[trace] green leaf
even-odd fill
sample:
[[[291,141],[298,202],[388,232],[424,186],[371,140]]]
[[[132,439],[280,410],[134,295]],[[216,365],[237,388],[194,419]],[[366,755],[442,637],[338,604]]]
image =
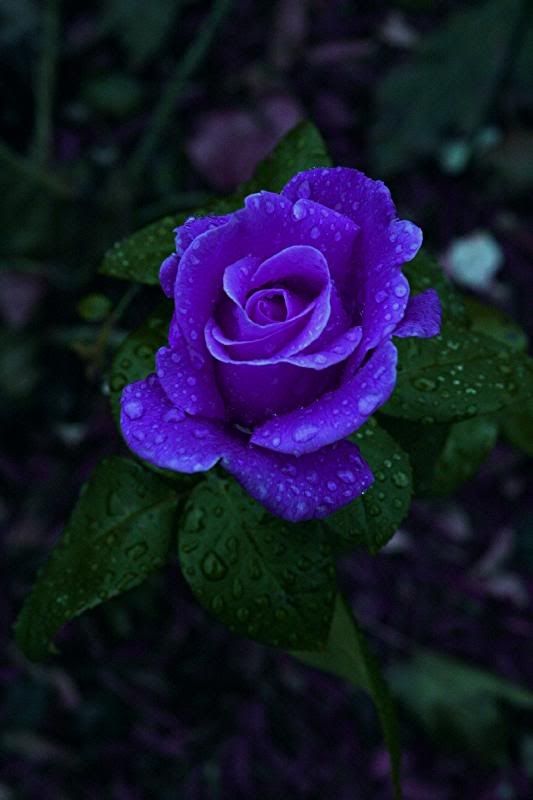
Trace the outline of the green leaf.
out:
[[[518,399],[526,373],[526,361],[495,340],[463,328],[444,327],[439,336],[425,340],[413,338],[395,341],[399,352],[398,375],[396,387],[389,402],[381,408],[382,413],[431,424],[441,422],[453,422],[483,414],[498,412],[510,405]]]
[[[429,493],[434,496],[451,494],[466,481],[473,477],[494,447],[497,440],[499,427],[496,419],[482,416],[459,422],[451,426],[443,449],[438,458],[434,467]]]
[[[470,137],[484,122],[492,104],[494,95],[507,71],[507,62],[516,55],[510,51],[525,5],[521,0],[489,0],[481,5],[451,15],[444,25],[433,33],[423,36],[413,58],[403,65],[395,65],[377,88],[377,123],[373,131],[373,153],[377,171],[383,174],[389,174],[409,168],[417,159],[435,154],[451,136]]]
[[[452,424],[427,425],[403,419],[383,416],[379,418],[381,423],[401,445],[408,454],[413,472],[413,486],[415,495],[428,497],[451,494],[463,483],[472,477],[486,458],[496,443],[498,432],[498,423],[495,417],[482,416]]]
[[[452,658],[429,651],[419,650],[411,660],[394,666],[387,673],[393,691],[405,706],[419,721],[432,737],[447,747],[453,746],[461,750],[465,748],[475,752],[485,761],[501,760],[505,750],[506,728],[500,706],[502,702],[523,709],[533,709],[533,693],[496,676]]]
[[[43,659],[52,651],[51,640],[63,624],[87,610],[139,584],[150,574],[166,562],[174,540],[174,520],[177,499],[175,491],[159,478],[133,462],[114,456],[100,464],[84,487],[63,534],[42,571],[16,622],[15,630],[17,643],[26,656],[33,660]]]
[[[336,583],[334,562],[324,529],[319,523],[290,524],[268,514],[263,507],[254,501],[233,481],[224,481],[210,475],[196,487],[189,497],[179,534],[179,556],[184,576],[201,604],[235,632],[265,644],[281,647],[319,649],[326,641],[333,611]]]
[[[375,479],[374,483],[365,494],[325,519],[325,524],[335,532],[335,542],[334,547],[337,553],[346,552],[360,546],[365,547],[372,554],[377,553],[393,536],[409,509],[412,491],[412,476],[408,457],[398,444],[375,420],[371,419],[351,438],[359,447],[363,456],[370,465]]]
[[[190,216],[222,215],[242,207],[244,198],[249,194],[262,190],[277,192],[298,172],[318,166],[326,166],[331,163],[323,141],[317,129],[310,122],[302,122],[288,133],[263,163],[259,165],[252,179],[243,184],[229,197],[214,200],[202,208],[177,215],[168,216],[141,229],[127,238],[116,243],[105,255],[100,272],[113,277],[150,284],[157,284],[161,262],[174,250],[174,229]]]
[[[454,287],[436,260],[422,248],[412,261],[403,266],[403,270],[409,282],[412,294],[416,295],[430,288],[435,289],[439,296],[443,313],[443,323],[452,322],[457,325],[466,325],[468,321],[463,297]]]
[[[125,280],[154,285],[158,284],[159,278],[159,269],[163,260],[175,250],[174,235],[174,229],[185,221],[189,214],[182,213],[175,215],[169,215],[140,229],[128,237],[115,243],[106,253],[99,272],[109,276]]]
[[[482,303],[476,298],[465,295],[464,300],[469,320],[471,330],[492,338],[502,343],[515,352],[523,352],[527,351],[528,339],[526,333],[511,317],[500,310]]]
[[[368,648],[365,637],[345,599],[338,593],[335,603],[335,608],[326,647],[322,652],[290,651],[293,656],[310,666],[335,675],[352,683],[355,687],[365,689],[371,696],[375,704],[390,757],[392,777],[396,799],[401,800],[400,767],[401,757],[400,742],[394,706],[387,685],[382,676],[377,662]]]
[[[502,426],[504,435],[510,443],[528,455],[533,457],[533,381],[530,380],[531,390],[530,396],[525,398],[522,402],[515,404],[506,410],[502,416]]]
[[[120,413],[120,396],[123,388],[128,384],[144,378],[155,370],[155,353],[162,346],[167,345],[171,311],[171,304],[163,301],[141,326],[126,337],[117,350],[112,363],[109,379],[110,397],[113,414],[118,424]]]

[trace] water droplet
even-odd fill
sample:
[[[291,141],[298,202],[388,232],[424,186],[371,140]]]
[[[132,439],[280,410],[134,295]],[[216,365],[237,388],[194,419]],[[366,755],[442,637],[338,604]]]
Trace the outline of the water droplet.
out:
[[[243,596],[244,588],[241,580],[238,577],[234,579],[232,586],[232,594],[235,599],[239,599]]]
[[[223,597],[219,593],[213,597],[211,603],[211,607],[212,611],[216,613],[220,613],[224,611],[225,607],[225,602]]]
[[[292,210],[293,217],[297,220],[300,220],[306,217],[307,213],[307,209],[304,205],[297,202],[294,206]]]
[[[359,412],[363,415],[368,415],[372,413],[380,402],[381,398],[380,396],[370,394],[366,396],[359,399],[357,405]]]
[[[347,483],[352,484],[356,482],[356,477],[351,470],[338,470],[337,475],[343,482]]]
[[[175,408],[171,408],[170,410],[166,412],[163,418],[163,422],[180,422],[185,418],[185,414],[179,409]]]
[[[394,294],[398,297],[400,298],[405,296],[407,292],[407,287],[403,284],[399,284],[395,286],[394,290]]]
[[[319,431],[319,427],[311,423],[304,423],[297,427],[292,434],[293,438],[296,442],[306,442],[312,439]]]
[[[297,192],[299,197],[305,199],[309,198],[311,194],[311,190],[310,185],[308,180],[304,180],[299,184]]]
[[[208,580],[216,581],[224,578],[227,573],[227,567],[224,561],[213,551],[208,551],[201,561],[201,568],[204,575]]]
[[[380,290],[375,295],[375,301],[378,303],[382,303],[387,297],[387,292]]]
[[[119,493],[111,490],[107,498],[107,511],[109,515],[114,516],[119,515],[123,510],[123,505]]]
[[[399,471],[392,474],[392,480],[395,485],[400,488],[406,488],[409,484],[409,479],[407,475],[403,472]]]
[[[144,411],[144,405],[139,401],[133,400],[128,402],[124,406],[124,410],[126,414],[129,418],[134,420],[139,418],[143,415]]]
[[[138,542],[124,549],[124,553],[133,560],[138,560],[142,558],[148,551],[148,547],[146,543],[142,542]]]
[[[319,238],[320,236],[320,232],[319,228],[315,226],[311,229],[310,234],[311,239],[315,240]]]
[[[415,389],[426,392],[435,390],[437,386],[436,382],[430,378],[420,377],[413,380],[413,385]]]

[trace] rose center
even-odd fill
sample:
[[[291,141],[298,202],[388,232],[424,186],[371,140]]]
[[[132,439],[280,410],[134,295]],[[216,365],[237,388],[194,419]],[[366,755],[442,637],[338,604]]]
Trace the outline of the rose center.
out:
[[[288,316],[287,300],[285,291],[281,289],[263,289],[253,293],[247,301],[245,309],[250,320],[260,325],[264,325],[276,322],[281,322],[286,320]]]

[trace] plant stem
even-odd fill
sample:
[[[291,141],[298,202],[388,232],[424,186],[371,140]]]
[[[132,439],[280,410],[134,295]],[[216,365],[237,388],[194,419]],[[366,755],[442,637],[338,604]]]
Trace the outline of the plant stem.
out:
[[[55,85],[56,65],[58,52],[59,30],[59,0],[47,0],[43,16],[43,29],[41,55],[35,80],[35,124],[32,150],[32,158],[39,165],[44,165],[49,157],[52,138],[52,114]]]
[[[213,41],[217,29],[222,20],[229,10],[232,0],[214,0],[211,12],[203,27],[185,52],[183,57],[176,65],[174,72],[170,78],[151,117],[151,121],[144,135],[131,157],[127,170],[133,180],[138,181],[142,174],[155,150],[173,112],[177,98],[190,77],[201,63]]]

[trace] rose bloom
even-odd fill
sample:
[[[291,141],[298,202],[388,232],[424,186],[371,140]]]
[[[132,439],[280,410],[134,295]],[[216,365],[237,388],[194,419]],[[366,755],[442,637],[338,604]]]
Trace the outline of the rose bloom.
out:
[[[243,208],[224,216],[190,218],[176,230],[176,250],[161,264],[161,287],[175,305],[166,345],[156,353],[156,373],[125,387],[121,400],[121,427],[126,442],[138,456],[159,467],[187,474],[208,470],[219,462],[248,492],[274,514],[294,522],[327,515],[361,495],[374,482],[371,471],[355,444],[347,440],[389,397],[395,385],[397,353],[393,337],[431,337],[440,330],[440,303],[433,289],[413,297],[401,267],[419,251],[423,234],[412,222],[399,220],[387,186],[349,168],[319,168],[296,174],[279,194],[264,191],[246,197]]]

